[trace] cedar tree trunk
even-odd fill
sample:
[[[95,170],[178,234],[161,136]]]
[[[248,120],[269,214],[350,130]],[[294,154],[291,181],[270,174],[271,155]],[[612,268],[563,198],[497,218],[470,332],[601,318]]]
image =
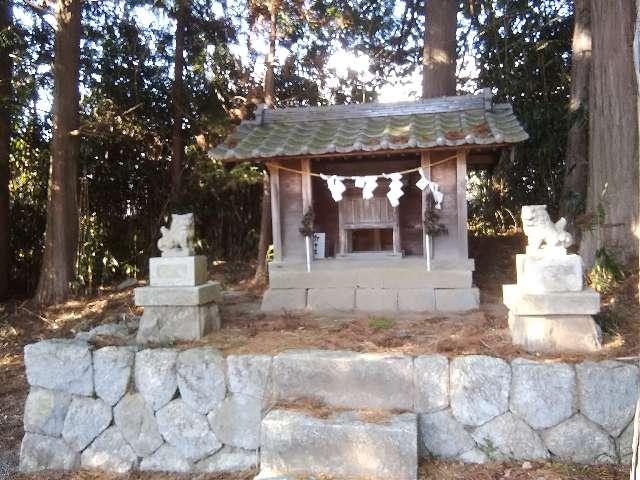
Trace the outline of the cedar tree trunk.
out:
[[[425,0],[425,33],[423,53],[423,67],[422,98],[429,98],[456,95],[456,40],[458,0]]]
[[[10,150],[11,122],[10,109],[11,109],[12,73],[11,46],[13,42],[11,38],[12,32],[12,1],[5,0],[0,3],[0,34],[2,38],[0,45],[0,302],[8,297],[9,274],[10,266],[9,241],[9,186],[10,172],[9,168]]]
[[[584,233],[579,250],[587,266],[593,265],[596,250],[602,247],[615,254],[619,261],[626,263],[638,253],[638,240],[636,236],[638,217],[637,199],[639,195],[638,180],[638,142],[637,87],[633,64],[632,48],[635,22],[635,5],[633,0],[623,0],[612,2],[591,0],[592,58],[589,99],[589,172],[586,209],[599,222],[594,228]]]
[[[52,304],[64,302],[69,296],[71,283],[74,276],[78,237],[78,216],[77,193],[79,139],[79,69],[81,26],[81,0],[58,0],[56,6],[57,28],[55,38],[55,55],[53,67],[54,80],[53,101],[53,130],[51,148],[51,158],[47,208],[47,217],[43,261],[35,299],[40,304]]]
[[[270,182],[268,174],[265,169],[263,180],[263,191],[261,211],[261,218],[256,270],[254,280],[255,282],[260,284],[265,283],[267,275],[267,261],[266,257],[270,243],[271,213],[270,188]],[[264,99],[265,103],[268,107],[273,108],[275,101],[275,89],[274,66],[277,35],[277,12],[278,6],[277,1],[273,0],[269,4],[270,21],[269,50],[266,60],[266,68],[264,82]]]
[[[183,170],[184,170],[184,149],[183,118],[185,110],[185,101],[183,73],[184,71],[184,51],[186,19],[186,7],[185,3],[189,0],[176,0],[176,19],[175,42],[174,69],[174,79],[172,89],[173,113],[172,152],[171,179],[171,190],[170,199],[173,207],[178,203],[181,195]]]
[[[589,125],[588,118],[589,94],[589,83],[591,56],[590,0],[574,0],[574,27],[572,44],[571,88],[569,112],[570,116],[570,127],[567,140],[564,181],[561,199],[561,213],[567,220],[575,240],[579,244],[579,229],[575,228],[574,222],[577,215],[583,212],[587,194]]]

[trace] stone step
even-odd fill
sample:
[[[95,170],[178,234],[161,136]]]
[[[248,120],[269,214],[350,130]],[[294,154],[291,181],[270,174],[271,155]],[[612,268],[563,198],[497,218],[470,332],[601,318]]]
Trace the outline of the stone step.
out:
[[[266,415],[262,422],[261,433],[261,472],[256,478],[262,480],[310,475],[337,478],[384,480],[417,480],[417,416],[413,413],[380,416],[374,419],[355,411],[338,413],[328,418],[317,418],[309,414],[288,410],[273,410]]]

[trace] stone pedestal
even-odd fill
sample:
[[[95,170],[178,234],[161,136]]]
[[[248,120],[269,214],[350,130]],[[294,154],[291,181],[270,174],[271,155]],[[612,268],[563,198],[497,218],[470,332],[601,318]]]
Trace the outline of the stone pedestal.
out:
[[[558,353],[563,352],[593,352],[601,348],[601,332],[591,316],[600,311],[600,297],[597,292],[583,286],[583,270],[581,257],[577,255],[567,255],[564,248],[557,247],[550,249],[535,250],[528,247],[526,255],[516,255],[517,285],[503,285],[503,302],[509,309],[509,327],[513,343],[530,352]]]
[[[138,343],[159,343],[180,340],[190,341],[199,339],[209,332],[220,328],[220,318],[218,306],[222,299],[222,291],[218,282],[207,282],[206,256],[164,256],[150,259],[150,286],[135,289],[135,304],[144,307],[144,312],[141,318],[137,338]]]

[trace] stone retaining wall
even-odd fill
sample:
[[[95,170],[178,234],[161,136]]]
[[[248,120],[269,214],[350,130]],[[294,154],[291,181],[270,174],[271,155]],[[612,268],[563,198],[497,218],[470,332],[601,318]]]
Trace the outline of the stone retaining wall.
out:
[[[142,349],[127,346],[95,348],[79,340],[47,340],[25,347],[27,378],[31,388],[25,407],[25,431],[20,458],[21,470],[92,468],[124,472],[134,469],[211,472],[249,469],[259,463],[261,421],[277,403],[280,409],[288,402],[311,397],[337,409],[376,409],[418,413],[418,453],[471,462],[511,459],[526,460],[549,459],[583,463],[630,461],[632,421],[639,386],[637,365],[619,362],[548,363],[517,359],[510,362],[487,356],[461,356],[450,359],[439,355],[419,356],[323,351],[290,351],[272,357],[264,355],[231,355],[225,358],[213,347],[201,347],[183,350],[172,348]]]

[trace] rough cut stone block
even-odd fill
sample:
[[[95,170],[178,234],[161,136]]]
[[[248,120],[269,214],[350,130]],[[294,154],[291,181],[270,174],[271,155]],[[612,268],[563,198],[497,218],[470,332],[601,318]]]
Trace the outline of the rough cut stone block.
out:
[[[183,351],[178,355],[177,366],[177,380],[182,400],[194,411],[204,414],[208,413],[224,399],[226,393],[225,362],[219,351],[212,347],[201,347]]]
[[[208,274],[207,271],[207,261],[206,256],[198,256],[172,257],[153,257],[149,259],[149,277],[151,286],[195,286],[206,282]]]
[[[547,450],[539,435],[528,425],[522,420],[511,413],[507,412],[474,430],[472,434],[477,443],[486,451],[490,451],[489,455],[492,460],[498,460],[502,461],[515,459],[520,460],[534,460],[547,459],[549,455]]]
[[[367,312],[396,312],[398,307],[398,291],[394,289],[364,289],[358,288],[356,291],[356,310]]]
[[[596,362],[586,361],[577,365],[579,406],[582,414],[602,427],[613,436],[617,437],[629,423],[633,417],[638,396],[639,380],[639,370],[636,366],[614,361],[608,361]]]
[[[25,346],[24,357],[27,379],[30,385],[43,387],[48,389],[64,391],[72,394],[83,395],[93,395],[93,372],[91,352],[87,343],[81,341],[53,339],[43,341]]]
[[[121,347],[109,346],[96,350],[93,354],[94,380],[96,394],[109,405],[115,405],[122,397],[125,393],[130,380],[135,353],[135,349],[131,347]]]
[[[619,453],[620,463],[627,465],[632,463],[633,446],[633,442],[634,428],[633,422],[631,422],[616,441],[616,445]]]
[[[145,306],[140,322],[137,338],[138,343],[159,343],[178,340],[190,341],[199,339],[211,331],[220,329],[220,316],[218,306],[213,303],[196,306]]]
[[[24,412],[24,431],[29,432],[56,437],[61,435],[65,419],[71,399],[71,395],[63,392],[49,390],[36,387],[32,387],[27,397]]]
[[[191,471],[191,464],[185,457],[181,455],[179,451],[173,447],[167,444],[164,444],[151,455],[143,459],[140,464],[140,471],[146,471],[165,472],[186,473]]]
[[[145,401],[143,396],[138,393],[126,395],[114,408],[114,421],[116,426],[120,431],[125,439],[139,457],[144,457],[150,455],[163,444],[163,441],[158,428],[153,410]]]
[[[421,457],[425,457],[429,454],[439,457],[448,458],[455,458],[475,448],[476,444],[472,437],[462,425],[454,418],[449,410],[442,410],[433,413],[423,414],[419,414],[419,439],[420,443]]]
[[[565,352],[586,353],[597,351],[601,348],[601,331],[591,316],[587,315],[542,315],[538,316],[526,315],[519,315],[509,312],[509,327],[513,344],[521,347],[528,352],[559,353]]]
[[[308,290],[308,296],[307,305],[310,310],[321,311],[328,311],[332,310],[341,311],[349,311],[354,309],[355,305],[355,288],[317,288]]]
[[[465,425],[479,426],[506,412],[508,408],[509,391],[511,382],[511,370],[508,364],[501,359],[478,355],[470,355],[454,358],[450,364],[450,397],[452,412],[455,417]]]
[[[176,350],[172,349],[148,349],[137,352],[135,362],[135,382],[137,390],[142,394],[148,404],[156,411],[168,403],[175,395],[177,388],[176,362],[178,354]]]
[[[90,468],[119,473],[126,473],[134,469],[137,463],[137,457],[132,449],[126,442],[119,430],[115,427],[111,427],[106,430],[82,453],[81,462],[83,468]]]
[[[262,402],[260,398],[238,394],[234,394],[225,399],[222,403],[214,408],[207,417],[210,426],[215,435],[223,444],[251,450],[259,447],[260,424],[262,417]]]
[[[229,390],[234,393],[237,393],[262,399],[264,397],[267,385],[267,381],[271,367],[272,357],[267,355],[229,355],[227,358],[227,363]]]
[[[572,416],[576,410],[577,399],[575,394],[576,384],[576,377],[574,369],[569,365],[562,363],[550,363],[536,362],[524,359],[517,359],[512,362],[512,383],[510,403],[510,410],[523,419],[534,429],[542,429],[551,427],[556,425]]]
[[[261,306],[261,311],[266,312],[300,311],[306,309],[306,304],[307,290],[299,288],[279,289],[270,288],[264,293]]]
[[[145,306],[195,306],[213,303],[219,304],[223,302],[222,290],[219,282],[210,281],[201,285],[190,287],[141,287],[135,289],[135,301],[136,305]]]
[[[156,416],[160,432],[167,442],[174,447],[189,461],[198,461],[218,451],[223,446],[209,428],[206,417],[189,409],[184,401],[177,398],[157,412]]]
[[[258,463],[258,455],[257,451],[251,451],[225,446],[220,451],[196,464],[194,470],[198,472],[210,473],[223,472],[232,472],[248,470],[255,468]]]
[[[84,331],[78,332],[75,336],[75,340],[90,342],[95,342],[100,337],[112,337],[119,340],[124,341],[128,340],[130,338],[129,329],[126,324],[120,323],[109,323],[107,324],[102,324],[95,327],[88,331]]]
[[[416,412],[422,412],[426,413],[440,410],[447,407],[449,403],[449,363],[447,358],[441,355],[427,355],[416,357],[414,361],[414,382],[416,398],[414,404]]]
[[[575,416],[556,426],[542,432],[542,437],[549,450],[561,461],[586,464],[599,463],[616,463],[617,457],[613,439],[600,427],[580,414],[576,414]]]
[[[503,302],[513,314],[520,315],[592,315],[598,313],[600,309],[600,295],[592,289],[586,288],[579,292],[551,292],[540,294],[526,293],[517,285],[503,285]]]
[[[475,288],[438,289],[435,290],[435,309],[438,311],[465,311],[479,308],[479,289]]]
[[[340,478],[359,478],[393,480],[415,480],[417,476],[417,438],[416,415],[411,413],[391,417],[387,422],[367,423],[357,419],[355,415],[342,415],[327,419],[318,419],[301,413],[276,410],[266,415],[262,425],[261,472],[258,478],[268,478],[280,476],[323,475]]]
[[[68,445],[79,452],[92,442],[96,437],[108,427],[112,419],[112,414],[110,406],[100,399],[94,399],[83,397],[75,397],[71,402],[63,425],[62,436]]]
[[[413,378],[413,363],[410,357],[401,355],[313,350],[309,351],[293,351],[285,352],[274,357],[272,377],[272,390],[273,400],[291,400],[308,397],[315,397],[329,405],[347,408],[373,408],[411,410],[413,406],[414,393]]]
[[[398,309],[402,312],[418,312],[435,311],[435,292],[433,288],[424,288],[420,289],[398,289]]]
[[[542,255],[516,255],[516,263],[518,272],[518,284],[526,293],[566,292],[568,291],[579,292],[583,289],[583,275],[582,260],[579,255],[572,254],[558,257],[553,257]]]
[[[28,432],[26,432],[21,444],[19,469],[23,472],[32,472],[42,470],[72,470],[77,468],[81,457],[61,439]]]

